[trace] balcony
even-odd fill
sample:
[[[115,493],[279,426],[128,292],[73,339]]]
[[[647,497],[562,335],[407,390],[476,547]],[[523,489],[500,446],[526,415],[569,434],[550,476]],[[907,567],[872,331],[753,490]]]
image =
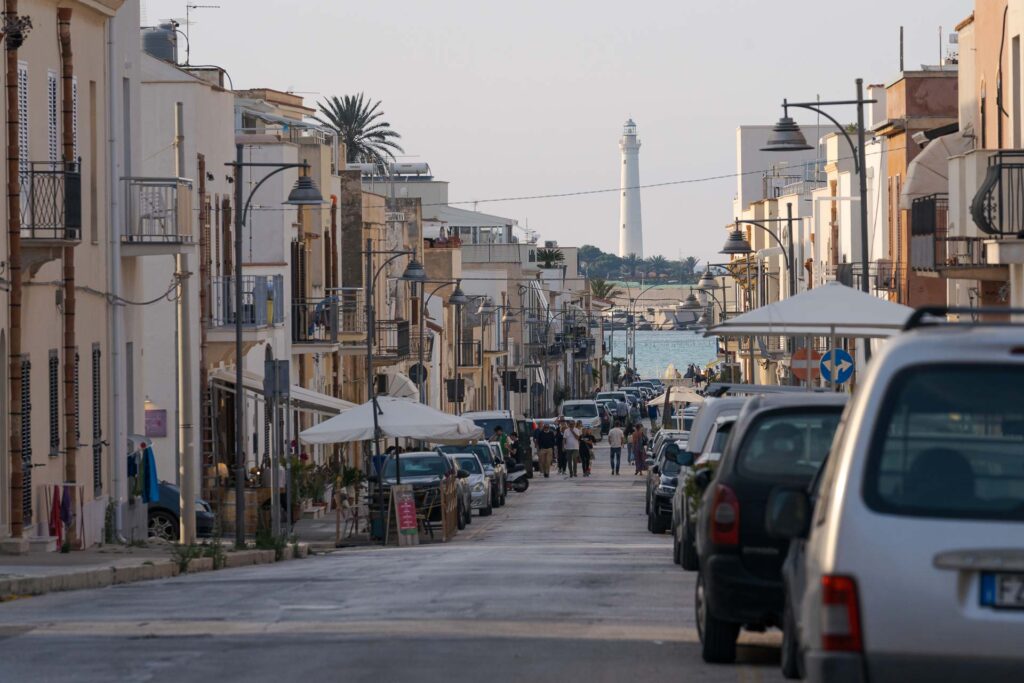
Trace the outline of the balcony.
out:
[[[377,364],[388,365],[409,359],[411,353],[410,332],[410,324],[408,320],[381,320],[375,322],[374,331],[374,359]]]
[[[273,328],[282,325],[284,321],[284,298],[283,275],[248,275],[242,277],[242,307],[237,313],[235,304],[236,282],[234,277],[219,276],[212,278],[211,290],[212,314],[207,334],[208,342],[230,344],[235,343],[236,322],[241,321],[243,344],[250,346],[267,340]]]
[[[180,178],[155,178],[134,177],[125,179],[125,228],[121,238],[123,256],[143,256],[179,253],[192,244],[192,181]]]
[[[28,162],[25,169],[20,173],[21,195],[21,234],[25,263],[28,268],[36,268],[43,263],[59,257],[61,248],[77,244],[81,238],[81,175],[78,163],[46,162]]]
[[[331,296],[319,300],[307,299],[293,300],[291,306],[291,316],[292,338],[293,345],[300,346],[311,345],[315,346],[332,345],[338,343],[339,321],[339,305],[338,298]]]
[[[949,235],[947,228],[948,211],[948,196],[940,193],[914,199],[911,211],[911,268],[922,275],[931,272],[949,278],[986,280],[1002,280],[1007,278],[1006,267],[987,262],[984,242],[992,238],[977,235],[971,236]]]
[[[477,340],[463,340],[460,344],[458,364],[461,367],[480,367],[482,363],[481,341]]]
[[[901,287],[901,280],[900,276],[903,272],[903,267],[888,260],[880,259],[868,264],[868,274],[869,290],[876,294],[883,293],[894,293],[898,295]],[[843,263],[826,266],[823,273],[825,282],[832,281],[837,281],[851,288],[860,289],[864,270],[860,263]]]
[[[1024,238],[1024,151],[1000,151],[989,157],[986,173],[970,205],[970,214],[978,228],[988,235],[996,237],[1016,236]]]

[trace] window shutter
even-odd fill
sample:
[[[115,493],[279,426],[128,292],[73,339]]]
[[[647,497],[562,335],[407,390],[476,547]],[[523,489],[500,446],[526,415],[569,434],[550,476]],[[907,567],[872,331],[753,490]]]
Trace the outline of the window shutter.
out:
[[[29,106],[28,91],[29,83],[27,63],[19,61],[18,68],[18,104],[19,126],[18,141],[20,149],[19,164],[19,170],[22,175],[27,174],[29,167],[30,150],[29,145],[30,136],[29,131]]]
[[[101,409],[102,405],[101,376],[101,352],[99,344],[93,344],[92,349],[92,432],[93,478],[94,492],[96,496],[102,495],[102,414]]]
[[[58,94],[58,76],[56,71],[52,70],[48,70],[47,75],[47,111],[48,133],[48,161],[55,163],[60,159],[59,152],[59,117]]]
[[[78,80],[76,75],[72,79],[72,125],[73,149],[74,159],[68,161],[77,162],[81,157],[79,148],[78,127]]]
[[[22,465],[23,471],[22,500],[23,518],[26,526],[31,525],[33,508],[32,501],[32,475],[33,471],[32,462],[31,429],[31,364],[27,356],[23,356],[21,363],[21,398],[22,406],[21,421],[22,443]]]
[[[49,457],[59,457],[60,446],[59,391],[59,357],[56,349],[50,349],[48,360],[48,386],[49,408]]]

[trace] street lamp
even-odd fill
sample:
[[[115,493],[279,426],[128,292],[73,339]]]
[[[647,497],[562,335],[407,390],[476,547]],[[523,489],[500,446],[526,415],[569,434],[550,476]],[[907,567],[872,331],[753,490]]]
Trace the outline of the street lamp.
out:
[[[512,323],[516,322],[516,317],[514,312],[506,306],[501,317],[502,328],[503,358],[503,409],[509,412],[510,417],[511,415],[509,378],[508,373],[508,356],[509,350],[508,337]]]
[[[300,163],[244,162],[244,144],[236,144],[236,161],[225,164],[234,170],[235,208],[234,233],[233,238],[235,291],[234,296],[235,348],[235,453],[235,547],[245,547],[245,474],[244,433],[243,342],[243,230],[247,220],[253,198],[261,186],[272,177],[288,169],[301,168],[302,172],[283,204],[300,207],[322,205],[324,200],[313,179],[307,175],[310,167],[306,160]],[[244,168],[268,168],[272,170],[256,183],[243,204],[243,191],[242,172]],[[273,517],[280,515],[279,494],[275,489],[270,511]],[[276,487],[277,464],[272,462],[272,479]]]
[[[792,204],[787,202],[787,218],[769,218],[758,221],[746,219],[734,219],[735,230],[731,232],[730,237],[727,241],[726,248],[730,246],[733,235],[739,232],[739,225],[744,224],[753,226],[762,230],[770,236],[780,248],[787,269],[789,289],[789,295],[794,296],[796,292],[796,275],[793,268],[794,254],[792,223]],[[788,251],[787,245],[783,243],[778,234],[762,223],[786,223],[787,227]],[[753,250],[744,238],[743,242],[748,247],[746,252],[734,252],[750,254]],[[742,248],[741,243],[734,243],[737,250]]]
[[[859,178],[861,257],[862,274],[861,291],[869,293],[868,273],[869,261],[868,238],[868,217],[865,148],[864,105],[877,102],[873,99],[863,99],[863,79],[859,78],[856,81],[856,100],[847,100],[793,103],[783,100],[783,115],[773,128],[773,134],[761,151],[791,152],[811,149],[798,125],[788,114],[788,108],[793,107],[807,109],[825,117],[835,125],[846,140],[854,154],[854,166]],[[842,124],[822,109],[823,106],[855,105],[857,109],[857,144],[855,144]]]
[[[440,283],[428,294],[424,294],[425,287],[428,281],[424,280],[420,282],[421,291],[419,319],[419,336],[418,353],[419,377],[418,386],[420,403],[426,403],[426,371],[424,363],[424,348],[426,305],[430,298],[442,288],[458,282],[454,280],[445,281]],[[450,296],[448,303],[455,305]]]

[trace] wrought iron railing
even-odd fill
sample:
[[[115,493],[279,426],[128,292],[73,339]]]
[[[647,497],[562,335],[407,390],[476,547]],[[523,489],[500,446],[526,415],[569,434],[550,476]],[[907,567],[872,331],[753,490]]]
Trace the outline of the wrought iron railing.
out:
[[[337,297],[326,297],[320,300],[304,299],[293,300],[291,306],[292,341],[297,344],[320,343],[325,343],[329,344],[337,342],[339,329],[339,303]]]
[[[190,242],[192,238],[192,209],[191,205],[192,191],[192,181],[181,178],[157,178],[131,177],[125,179],[126,219],[122,242],[138,244],[168,243],[173,244]]]
[[[898,292],[900,287],[900,277],[903,267],[888,260],[880,259],[868,264],[867,275],[869,289],[876,292]],[[841,264],[826,266],[823,273],[825,281],[837,281],[852,288],[860,289],[864,271],[860,263],[841,263]]]
[[[398,360],[407,359],[410,355],[411,350],[410,335],[410,324],[408,320],[380,320],[375,322],[374,336],[375,355],[382,359]]]
[[[21,238],[46,240],[79,241],[81,233],[81,177],[79,164],[72,162],[45,162],[28,162],[28,168],[20,174],[21,192]]]
[[[482,359],[481,344],[479,340],[463,340],[460,344],[458,363],[460,367],[478,367],[482,365]]]
[[[971,216],[980,230],[989,235],[1002,236],[1013,235],[1024,236],[1024,151],[999,151],[991,156],[986,174],[970,205]]]
[[[242,303],[239,320],[244,327],[264,327],[283,324],[285,304],[284,298],[283,275],[250,275],[242,277]],[[212,295],[213,307],[211,324],[215,327],[235,325],[237,319],[235,311],[235,278],[226,276],[217,276],[212,279]]]

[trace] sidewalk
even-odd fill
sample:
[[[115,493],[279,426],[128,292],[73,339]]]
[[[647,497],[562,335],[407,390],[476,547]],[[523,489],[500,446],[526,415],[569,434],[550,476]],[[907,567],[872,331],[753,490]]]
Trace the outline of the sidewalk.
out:
[[[193,573],[275,562],[276,551],[251,549],[236,551],[228,544],[222,545],[223,553],[219,555],[208,550],[208,557],[197,551],[191,556],[181,548],[157,542],[136,546],[109,545],[68,553],[36,553],[19,556],[0,555],[0,602],[15,597],[46,594],[50,592],[102,587],[133,582],[174,577],[182,573]],[[303,543],[286,545],[283,550],[281,561],[309,555],[309,546]],[[199,546],[200,551],[211,546]]]

